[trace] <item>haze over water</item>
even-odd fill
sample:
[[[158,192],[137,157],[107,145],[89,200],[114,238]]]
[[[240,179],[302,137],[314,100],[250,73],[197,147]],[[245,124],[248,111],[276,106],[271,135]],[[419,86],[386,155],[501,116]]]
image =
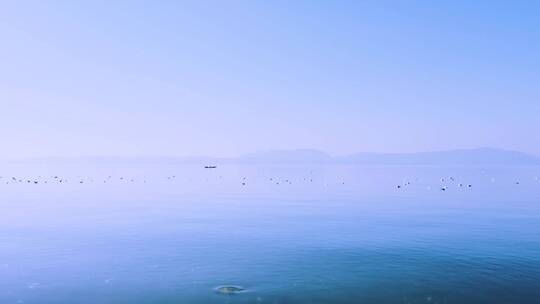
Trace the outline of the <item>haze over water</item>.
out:
[[[196,165],[147,165],[105,165],[5,166],[0,185],[0,209],[3,219],[0,223],[0,302],[5,303],[474,303],[535,303],[539,297],[540,267],[540,168],[532,166],[391,166],[315,165],[224,165],[212,170]],[[213,288],[223,285],[239,285],[247,290],[235,295],[218,294]],[[39,183],[3,183],[12,176],[39,178]],[[55,175],[64,179],[63,183],[54,182]]]
[[[384,1],[327,1],[187,0],[165,1],[0,0],[0,286],[0,303],[61,304],[248,304],[396,303],[405,304],[509,304],[540,303],[540,123],[540,1]]]

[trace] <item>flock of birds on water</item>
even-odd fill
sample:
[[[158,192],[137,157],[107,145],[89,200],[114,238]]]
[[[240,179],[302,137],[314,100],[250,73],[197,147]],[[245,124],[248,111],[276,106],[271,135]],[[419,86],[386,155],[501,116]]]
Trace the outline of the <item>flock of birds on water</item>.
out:
[[[35,185],[40,184],[59,184],[74,183],[78,184],[93,183],[110,183],[114,182],[129,183],[134,183],[138,182],[147,183],[147,179],[139,179],[124,177],[122,176],[114,177],[110,175],[105,178],[99,179],[78,177],[68,178],[57,175],[51,176],[39,176],[36,178],[20,178],[13,176],[6,177],[4,176],[0,176],[0,184],[31,184]],[[452,186],[458,188],[472,188],[474,184],[468,183],[458,182],[457,178],[452,176],[440,178],[441,185],[439,188],[440,191],[446,191]],[[277,185],[284,184],[293,185],[293,179],[284,179],[269,177],[268,181]],[[401,190],[406,188],[412,184],[410,181],[405,181],[394,186],[396,189]],[[249,185],[247,177],[242,177],[240,180],[240,185],[245,186]],[[305,177],[301,180],[304,182],[313,183],[314,181],[313,176],[309,177]],[[178,177],[175,175],[166,176],[166,180],[174,180]],[[204,166],[205,169],[215,169],[217,166]],[[345,185],[344,179],[341,178],[339,184]],[[540,182],[539,177],[534,177],[535,182]],[[514,184],[519,185],[521,181],[515,181]],[[495,182],[495,178],[491,177],[491,182]],[[222,175],[218,175],[219,179],[223,177]],[[323,185],[328,187],[328,182]]]

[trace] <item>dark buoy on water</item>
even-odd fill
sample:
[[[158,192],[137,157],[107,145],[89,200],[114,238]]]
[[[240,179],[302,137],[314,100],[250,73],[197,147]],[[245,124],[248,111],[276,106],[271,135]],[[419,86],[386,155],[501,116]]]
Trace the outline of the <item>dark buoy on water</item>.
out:
[[[235,294],[241,293],[242,292],[246,289],[240,286],[229,285],[225,285],[223,286],[219,286],[214,289],[217,293],[230,295]]]

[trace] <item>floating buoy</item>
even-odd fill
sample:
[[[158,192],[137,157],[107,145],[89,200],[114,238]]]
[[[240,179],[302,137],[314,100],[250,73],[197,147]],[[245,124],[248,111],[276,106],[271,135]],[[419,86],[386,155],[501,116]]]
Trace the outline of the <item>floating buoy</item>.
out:
[[[230,295],[235,294],[237,294],[245,291],[245,288],[244,288],[240,286],[226,285],[224,286],[219,286],[214,289],[217,293]]]

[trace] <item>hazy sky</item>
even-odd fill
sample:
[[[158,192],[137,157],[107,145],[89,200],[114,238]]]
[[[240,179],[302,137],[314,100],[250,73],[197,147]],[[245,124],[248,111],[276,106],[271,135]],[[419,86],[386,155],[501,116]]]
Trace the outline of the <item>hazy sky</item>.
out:
[[[518,150],[540,155],[540,9],[539,1],[249,1],[0,1],[0,157],[33,156],[128,155],[196,155],[229,156],[265,149],[314,148],[337,154],[365,151],[376,152],[402,152],[490,146]]]

